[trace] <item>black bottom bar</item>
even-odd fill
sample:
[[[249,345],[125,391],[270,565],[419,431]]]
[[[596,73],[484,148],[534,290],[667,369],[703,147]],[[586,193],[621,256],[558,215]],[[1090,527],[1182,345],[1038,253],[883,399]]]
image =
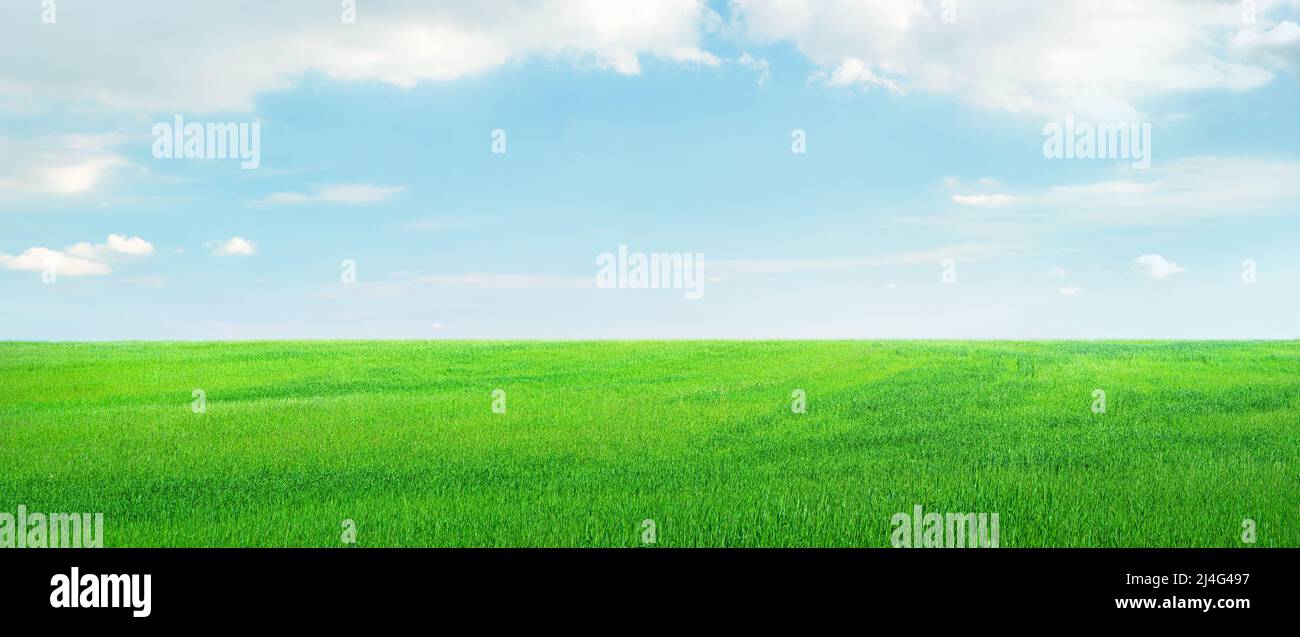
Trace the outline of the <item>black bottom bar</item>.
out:
[[[162,625],[247,626],[267,618],[311,622],[400,618],[417,621],[469,621],[481,627],[548,620],[594,624],[609,612],[636,617],[709,617],[737,625],[759,623],[789,612],[820,622],[837,616],[910,618],[923,622],[946,618],[1015,621],[1048,613],[1063,619],[1104,619],[1114,623],[1246,622],[1294,617],[1296,567],[1300,565],[1300,550],[904,549],[900,550],[644,550],[210,549],[9,550],[0,552],[0,603],[9,617],[26,616],[46,622],[122,623],[141,627]],[[52,607],[53,576],[70,576],[75,566],[79,575],[150,574],[149,616],[135,617],[129,601],[119,608]],[[1187,608],[1209,599],[1210,609]],[[1155,608],[1119,608],[1134,603]],[[621,627],[635,631],[636,622]]]

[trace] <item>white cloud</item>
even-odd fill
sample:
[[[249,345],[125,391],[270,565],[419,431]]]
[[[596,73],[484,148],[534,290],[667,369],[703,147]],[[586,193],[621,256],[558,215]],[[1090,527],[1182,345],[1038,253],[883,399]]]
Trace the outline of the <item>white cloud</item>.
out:
[[[361,6],[355,24],[342,24],[338,7],[307,0],[177,3],[160,0],[137,0],[130,11],[92,0],[65,0],[57,30],[32,28],[30,11],[21,3],[0,3],[0,40],[13,50],[29,51],[22,64],[0,65],[0,103],[7,107],[92,101],[111,108],[153,112],[220,112],[253,110],[259,95],[293,88],[306,74],[319,73],[337,80],[382,82],[399,87],[454,80],[536,60],[637,75],[649,58],[694,65],[718,65],[719,57],[703,48],[706,33],[721,32],[739,46],[789,43],[819,68],[814,77],[831,85],[879,87],[899,94],[922,92],[949,95],[987,109],[1058,116],[1070,111],[1084,117],[1136,117],[1138,101],[1151,96],[1206,89],[1245,90],[1267,84],[1277,72],[1297,72],[1299,26],[1279,18],[1295,0],[1258,0],[1258,22],[1246,25],[1237,2],[1202,0],[1075,0],[1064,4],[1015,0],[962,0],[954,24],[943,24],[940,0],[732,0],[730,26],[703,0],[566,0],[491,2],[393,0]],[[737,62],[758,72],[761,85],[770,72],[765,61],[743,52]]]
[[[1151,255],[1142,255],[1134,260],[1134,265],[1137,270],[1147,276],[1153,279],[1164,279],[1185,272],[1185,269],[1159,255],[1153,254]]]
[[[952,258],[958,261],[977,261],[1018,253],[1018,246],[1011,244],[962,244],[931,250],[896,253],[877,256],[863,257],[793,259],[744,259],[720,260],[712,263],[709,269],[729,273],[762,274],[849,270],[868,268],[907,265],[932,265],[937,268],[944,259]]]
[[[417,276],[412,280],[417,283],[436,287],[466,289],[489,289],[493,290],[510,289],[572,289],[595,288],[594,277],[567,277],[549,274],[497,273],[467,273],[463,274],[438,274]]]
[[[213,254],[217,256],[248,256],[256,254],[257,248],[255,243],[241,237],[236,236],[229,239],[217,242],[213,250]]]
[[[1184,223],[1190,220],[1295,212],[1296,201],[1300,199],[1300,162],[1262,157],[1225,157],[1203,156],[1185,158],[1157,163],[1145,171],[1119,167],[1123,179],[1103,182],[1082,187],[1063,187],[1051,189],[1045,194],[1047,202],[1055,206],[1071,208],[1077,216],[1131,224]]]
[[[407,230],[418,230],[423,231],[440,230],[457,227],[461,226],[463,222],[458,219],[447,217],[427,217],[396,223],[391,227]]]
[[[107,239],[106,245],[110,250],[124,254],[138,256],[143,256],[152,254],[155,249],[151,243],[137,236],[128,238],[122,235],[110,234]]]
[[[737,63],[743,67],[757,72],[758,76],[756,82],[760,88],[765,86],[770,77],[770,66],[767,60],[753,57],[747,52],[743,52],[741,56],[737,59]]]
[[[22,63],[0,66],[0,105],[25,105],[92,101],[111,108],[153,112],[252,111],[260,94],[293,88],[306,74],[319,73],[337,80],[382,82],[400,87],[458,79],[536,60],[638,75],[645,60],[660,59],[679,64],[718,65],[719,57],[703,48],[706,33],[721,32],[739,46],[789,43],[819,68],[813,77],[831,85],[876,87],[900,94],[922,92],[949,95],[980,107],[1021,113],[1133,118],[1142,98],[1178,92],[1213,89],[1244,90],[1267,84],[1277,72],[1297,72],[1300,27],[1279,17],[1292,0],[1258,0],[1258,22],[1246,25],[1237,2],[1202,0],[1077,0],[1066,3],[1026,3],[1021,0],[963,0],[954,24],[943,24],[940,0],[732,0],[730,26],[702,0],[550,0],[534,2],[392,1],[361,6],[355,24],[342,24],[338,7],[309,1],[190,3],[138,0],[129,12],[103,1],[65,0],[57,30],[32,28],[30,11],[20,3],[0,3],[0,40],[12,49],[31,52]],[[770,72],[766,62],[744,52],[736,62],[757,72],[762,85]]]
[[[1043,276],[1050,278],[1063,278],[1067,276],[1067,272],[1063,268],[1059,267],[1054,267],[1043,274]]]
[[[112,268],[106,263],[72,256],[63,252],[42,247],[33,247],[16,256],[0,254],[0,266],[10,270],[41,271],[52,268],[57,275],[66,276],[85,276],[104,275],[112,272]]]
[[[872,86],[884,88],[895,94],[900,95],[905,93],[904,89],[892,80],[879,76],[865,63],[857,58],[850,57],[844,59],[830,72],[816,72],[812,78],[832,86],[842,87],[858,85]]]
[[[1084,292],[1081,288],[1073,287],[1063,287],[1058,290],[1058,294],[1065,296],[1076,296],[1080,295]]]
[[[1133,181],[1120,181],[1112,180],[1080,185],[1055,186],[1050,190],[1052,194],[1063,196],[1108,196],[1129,197],[1147,195],[1152,194],[1157,189],[1158,183],[1141,183]]]
[[[109,234],[105,243],[91,245],[87,242],[80,242],[66,248],[67,253],[76,257],[98,261],[107,261],[119,255],[128,256],[147,256],[153,254],[155,248],[151,243],[137,236],[129,238],[125,236],[116,234]]]
[[[1114,167],[1115,177],[1094,182],[1030,188],[1008,188],[1005,195],[951,196],[952,201],[974,207],[990,208],[999,203],[1007,204],[1001,218],[991,218],[986,210],[974,215],[957,210],[926,221],[915,217],[908,222],[946,225],[974,230],[999,226],[1001,231],[1065,230],[1079,227],[1180,225],[1200,220],[1295,214],[1300,196],[1300,161],[1265,157],[1232,157],[1200,156],[1154,163],[1148,170],[1136,170],[1121,162]],[[960,184],[960,180],[950,177],[944,183]],[[1003,197],[1007,199],[983,199],[979,197]]]
[[[950,198],[954,203],[971,206],[982,207],[1000,207],[1015,204],[1022,201],[1021,197],[999,194],[993,194],[991,195],[954,195]]]
[[[17,195],[77,195],[92,190],[101,182],[110,170],[127,164],[126,159],[108,149],[124,141],[124,137],[116,134],[98,134],[94,135],[67,135],[18,140],[0,138],[0,198],[10,198]]]
[[[1258,23],[1244,24],[1240,3],[1203,0],[1077,0],[1062,3],[989,0],[959,2],[955,22],[945,25],[940,0],[732,0],[733,27],[747,42],[768,43],[790,42],[822,70],[813,76],[831,84],[882,87],[896,93],[924,92],[953,95],[970,104],[994,110],[1057,116],[1068,112],[1094,118],[1131,118],[1139,115],[1135,103],[1142,98],[1174,92],[1212,89],[1245,90],[1269,83],[1275,69],[1294,61],[1290,29],[1272,19],[1281,3],[1258,0]],[[1277,60],[1287,50],[1287,63]]]
[[[0,99],[59,101],[91,99],[111,108],[148,111],[251,111],[259,94],[291,88],[310,71],[343,80],[375,80],[401,87],[472,76],[539,57],[624,74],[639,74],[643,59],[658,58],[678,63],[714,65],[720,60],[700,47],[704,29],[720,19],[700,0],[664,0],[504,2],[415,1],[360,2],[354,25],[341,23],[339,2],[234,0],[218,3],[177,3],[164,0],[138,0],[129,9],[94,0],[60,2],[58,27],[41,29],[24,3],[0,2],[0,39],[7,49],[28,52],[21,63],[0,65]]]
[[[1230,53],[1238,58],[1259,60],[1271,68],[1287,72],[1300,77],[1300,25],[1292,21],[1283,21],[1266,30],[1244,30],[1238,33],[1230,45]]]
[[[264,204],[283,204],[288,205],[314,203],[349,204],[364,204],[382,202],[403,191],[402,187],[377,186],[369,184],[335,184],[316,188],[312,194],[284,192],[272,193],[257,203]]]
[[[11,270],[30,271],[42,271],[52,267],[57,276],[89,276],[106,275],[113,271],[110,262],[129,257],[147,256],[154,252],[154,245],[139,237],[128,237],[110,233],[106,242],[93,245],[87,242],[79,242],[60,251],[38,246],[27,249],[19,255],[0,254],[0,267]]]
[[[939,184],[944,188],[949,190],[953,190],[976,187],[988,189],[1000,189],[1003,187],[1001,182],[995,179],[988,177],[982,177],[973,181],[965,180],[958,176],[952,175],[943,177]]]

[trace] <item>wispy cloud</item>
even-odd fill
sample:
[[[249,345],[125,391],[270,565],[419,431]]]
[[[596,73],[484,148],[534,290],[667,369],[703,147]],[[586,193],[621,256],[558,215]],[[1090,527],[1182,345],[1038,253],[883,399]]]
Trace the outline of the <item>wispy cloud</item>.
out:
[[[490,273],[474,272],[459,274],[431,274],[413,277],[412,281],[422,285],[444,288],[492,290],[527,289],[595,289],[594,271],[592,277],[573,277],[550,274],[508,273]]]
[[[1230,157],[1200,156],[1169,160],[1142,171],[1117,165],[1115,178],[1078,184],[1062,184],[1030,188],[1005,187],[1008,192],[992,195],[950,195],[951,202],[958,204],[952,211],[929,217],[913,217],[903,221],[913,225],[946,226],[967,231],[977,231],[981,226],[1024,233],[1067,230],[1085,226],[1089,228],[1184,224],[1191,221],[1251,216],[1294,214],[1300,211],[1300,161],[1254,156]],[[961,210],[966,207],[1001,208],[998,217]],[[960,187],[964,182],[952,177],[945,180],[945,187]]]
[[[977,261],[1018,254],[1022,247],[1017,244],[1006,243],[1000,244],[989,243],[985,244],[963,244],[930,250],[896,253],[876,256],[798,259],[741,259],[721,260],[706,264],[707,268],[713,271],[750,274],[767,273],[786,273],[849,270],[904,265],[936,265],[945,259],[953,259],[961,261]]]
[[[1022,202],[1024,198],[1016,196],[999,194],[992,194],[988,195],[953,195],[951,199],[955,204],[980,207],[1000,207],[1014,204]]]
[[[459,219],[444,217],[425,217],[427,218],[415,219],[396,223],[391,226],[398,229],[408,230],[429,231],[446,229],[460,226],[464,223]]]
[[[67,196],[85,194],[100,185],[111,170],[129,164],[125,158],[109,149],[122,143],[126,138],[118,134],[94,134],[90,135],[64,135],[24,140],[0,139],[0,199],[24,195],[44,195]]]
[[[743,52],[736,61],[740,66],[755,71],[757,75],[756,83],[760,88],[764,87],[770,78],[770,66],[767,60],[754,57],[747,52]]]
[[[1126,178],[1081,185],[1053,187],[1040,194],[1033,202],[1078,220],[1125,225],[1184,223],[1191,220],[1292,213],[1300,207],[1300,162],[1262,157],[1228,157],[1200,156],[1172,160],[1154,165],[1144,172],[1121,167],[1119,171]]]
[[[370,184],[334,184],[315,188],[311,193],[285,192],[273,193],[254,203],[258,205],[293,205],[319,203],[330,204],[365,204],[383,202],[402,192],[404,187],[378,186]]]

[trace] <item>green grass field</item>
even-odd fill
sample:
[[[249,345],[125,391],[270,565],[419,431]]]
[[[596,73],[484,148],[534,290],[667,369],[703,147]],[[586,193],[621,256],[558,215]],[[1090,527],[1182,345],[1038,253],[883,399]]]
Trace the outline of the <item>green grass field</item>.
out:
[[[999,512],[1002,547],[1241,546],[1243,518],[1258,522],[1258,546],[1300,546],[1300,342],[449,342],[0,343],[0,511],[104,512],[105,546],[340,546],[341,520],[356,520],[358,546],[641,546],[641,520],[656,520],[659,546],[889,546],[892,515],[922,504],[928,512]],[[807,413],[791,413],[794,389],[807,393]],[[1092,413],[1093,390],[1106,390],[1106,414]],[[506,391],[506,414],[492,413],[492,391]],[[206,393],[207,413],[190,409],[196,387]]]

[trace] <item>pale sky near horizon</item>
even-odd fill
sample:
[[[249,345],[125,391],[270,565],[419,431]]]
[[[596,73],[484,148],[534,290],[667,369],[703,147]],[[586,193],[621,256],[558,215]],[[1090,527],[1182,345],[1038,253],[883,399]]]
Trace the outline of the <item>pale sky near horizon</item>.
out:
[[[346,338],[1300,338],[1300,0],[1016,2],[1009,0],[490,1],[470,3],[293,0],[284,2],[3,0],[0,17],[0,340]],[[681,289],[600,289],[595,284],[598,254],[628,250],[703,255],[702,297],[691,301]],[[240,159],[156,158],[154,129],[179,117],[190,123],[259,123],[259,165],[241,170]],[[1150,166],[1127,159],[1047,157],[1044,129],[1069,122],[1137,126]]]

